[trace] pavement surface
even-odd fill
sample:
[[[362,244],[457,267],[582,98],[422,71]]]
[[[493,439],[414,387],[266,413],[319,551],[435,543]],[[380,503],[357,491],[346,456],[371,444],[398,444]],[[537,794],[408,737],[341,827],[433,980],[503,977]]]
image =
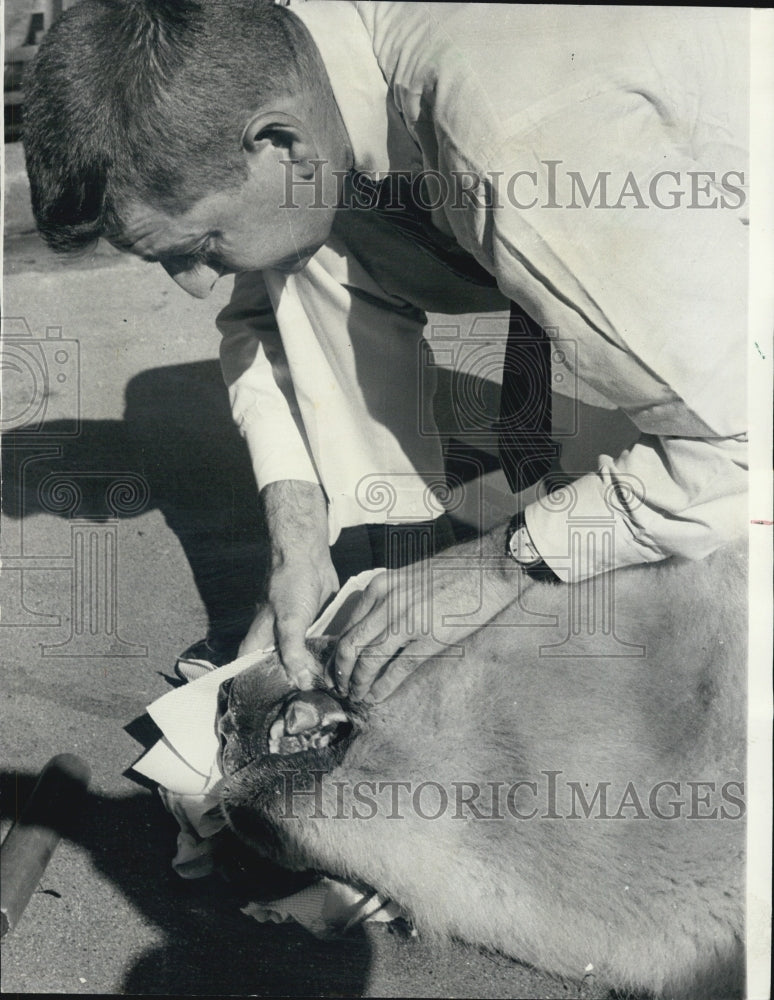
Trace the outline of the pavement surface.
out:
[[[218,366],[214,316],[228,296],[227,282],[204,304],[187,297],[159,269],[101,248],[72,262],[55,259],[33,235],[16,148],[9,173],[4,291],[5,343],[3,357],[6,434],[3,453],[2,706],[1,802],[3,835],[31,793],[37,773],[53,754],[73,751],[89,763],[93,777],[85,805],[68,819],[68,828],[22,918],[2,943],[2,989],[4,993],[490,997],[564,998],[606,996],[604,985],[578,971],[578,982],[561,982],[507,959],[456,943],[441,949],[395,928],[375,925],[341,940],[321,943],[295,925],[260,925],[240,912],[246,889],[215,876],[187,883],[170,869],[177,829],[153,789],[140,784],[128,770],[157,735],[144,707],[171,688],[175,655],[216,623],[226,623],[251,604],[259,584],[265,548],[246,451],[232,424]]]

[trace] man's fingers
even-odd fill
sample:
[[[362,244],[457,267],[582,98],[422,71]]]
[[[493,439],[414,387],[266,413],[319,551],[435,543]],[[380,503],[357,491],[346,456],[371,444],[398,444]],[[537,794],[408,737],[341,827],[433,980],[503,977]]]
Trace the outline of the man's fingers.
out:
[[[364,672],[362,684],[359,675],[360,663],[356,668],[351,681],[351,697],[355,700],[364,700],[370,703],[378,703],[389,697],[413,672],[447,646],[428,636],[408,642],[403,650],[382,662],[380,669],[368,677]],[[356,694],[352,694],[352,689],[356,689]]]
[[[318,578],[313,566],[306,562],[283,563],[273,574],[269,591],[271,603],[276,610],[275,631],[279,654],[290,683],[299,688],[308,689],[314,686],[315,679],[321,672],[317,660],[307,649],[305,639],[308,630],[329,592],[326,584]]]
[[[350,623],[341,634],[336,647],[333,660],[334,680],[338,691],[344,696],[348,694],[351,674],[364,647],[380,641],[386,634],[386,604],[381,593],[381,588],[372,590],[369,585],[353,613]]]
[[[363,695],[369,702],[378,703],[390,696],[420,665],[427,657],[419,653],[415,644],[410,644],[405,652],[388,664],[381,674],[373,682],[368,690]]]
[[[305,635],[307,627],[300,618],[286,617],[276,619],[276,634],[280,657],[291,684],[305,690],[313,687],[320,671],[318,662],[306,646]]]
[[[365,648],[356,662],[349,681],[349,698],[353,701],[360,701],[369,693],[373,684],[385,668],[389,669],[390,662],[401,650],[402,644],[393,642],[388,644],[383,641]]]
[[[386,631],[382,631],[370,644],[360,647],[348,680],[348,695],[351,700],[358,701],[367,693],[373,682],[385,666],[401,649],[405,641],[392,636],[389,642]]]

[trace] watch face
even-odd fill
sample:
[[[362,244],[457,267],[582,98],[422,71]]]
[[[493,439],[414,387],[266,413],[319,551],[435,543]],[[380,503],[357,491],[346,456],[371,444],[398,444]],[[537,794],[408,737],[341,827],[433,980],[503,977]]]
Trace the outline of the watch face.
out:
[[[540,556],[531,540],[526,527],[522,526],[512,535],[509,546],[511,554],[516,561],[523,565],[528,565],[540,561]]]

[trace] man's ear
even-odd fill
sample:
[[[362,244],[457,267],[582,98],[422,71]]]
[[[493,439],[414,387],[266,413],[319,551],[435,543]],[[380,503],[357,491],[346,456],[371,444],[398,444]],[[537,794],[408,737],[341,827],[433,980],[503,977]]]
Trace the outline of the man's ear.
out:
[[[249,121],[243,131],[241,143],[244,151],[248,156],[254,156],[266,151],[268,145],[285,152],[285,158],[298,165],[300,176],[311,177],[315,174],[314,160],[318,160],[318,150],[310,132],[301,120],[288,112],[274,110],[256,113]]]

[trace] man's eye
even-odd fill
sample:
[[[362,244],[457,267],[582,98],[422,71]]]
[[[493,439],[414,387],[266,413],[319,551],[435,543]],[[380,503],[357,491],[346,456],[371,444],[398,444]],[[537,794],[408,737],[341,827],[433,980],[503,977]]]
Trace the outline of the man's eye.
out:
[[[211,248],[209,240],[208,240],[190,254],[189,253],[188,258],[194,265],[205,264],[209,263],[211,258]]]

